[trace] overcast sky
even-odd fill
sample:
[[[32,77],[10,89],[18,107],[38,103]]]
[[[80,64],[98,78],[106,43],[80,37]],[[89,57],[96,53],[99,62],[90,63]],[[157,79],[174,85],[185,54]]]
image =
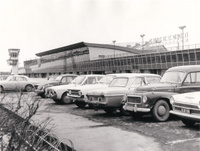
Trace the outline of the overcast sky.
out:
[[[140,34],[145,34],[144,40],[148,40],[152,38],[167,36],[181,33],[181,30],[177,27],[185,25],[185,32],[188,32],[189,36],[189,40],[188,44],[200,44],[200,11],[200,0],[0,0],[0,71],[10,71],[11,67],[7,65],[7,59],[9,58],[8,49],[13,48],[21,49],[19,57],[20,61],[20,66],[23,66],[23,61],[35,58],[36,53],[53,49],[84,41],[84,42],[104,44],[111,44],[114,39],[116,43],[137,42],[141,41]]]

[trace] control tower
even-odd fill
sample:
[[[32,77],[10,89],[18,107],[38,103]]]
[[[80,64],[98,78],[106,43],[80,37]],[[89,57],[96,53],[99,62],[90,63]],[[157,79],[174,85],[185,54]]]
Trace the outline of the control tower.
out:
[[[11,73],[15,75],[19,74],[18,73],[18,58],[20,50],[21,49],[10,49],[8,50],[9,54],[10,57],[7,61],[10,66],[12,66],[12,70]]]

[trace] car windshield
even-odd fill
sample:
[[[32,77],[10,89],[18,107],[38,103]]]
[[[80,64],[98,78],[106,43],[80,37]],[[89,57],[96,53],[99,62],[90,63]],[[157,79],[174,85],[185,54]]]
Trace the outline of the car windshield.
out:
[[[186,73],[184,72],[176,71],[172,71],[174,72],[166,72],[161,79],[160,83],[161,82],[166,83],[181,83],[182,82],[184,78]]]
[[[104,77],[100,80],[99,81],[98,83],[105,84],[110,84],[114,77],[115,76],[113,76],[108,75]]]
[[[160,81],[160,77],[148,77],[146,78],[148,83],[150,84],[159,83]]]
[[[60,76],[56,77],[55,81],[61,81],[62,77],[63,76]]]
[[[85,80],[86,76],[79,76],[77,77],[70,83],[75,84],[80,84]]]
[[[110,83],[109,87],[125,87],[126,86],[128,82],[128,78],[122,77],[118,78],[116,78],[112,80],[111,85]]]

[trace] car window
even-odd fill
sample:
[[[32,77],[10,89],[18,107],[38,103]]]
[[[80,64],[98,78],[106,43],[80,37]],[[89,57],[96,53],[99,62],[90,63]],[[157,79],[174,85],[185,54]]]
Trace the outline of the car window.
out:
[[[158,82],[160,82],[160,78],[158,77],[146,77],[148,84],[160,83]]]
[[[145,85],[144,80],[141,78],[137,78],[132,82],[131,87],[137,87]]]
[[[16,81],[26,81],[28,80],[24,77],[16,77]]]
[[[113,87],[125,87],[127,84],[129,79],[128,78],[120,77],[121,78],[116,78],[112,80],[111,84],[108,86]]]
[[[11,81],[15,81],[15,77],[13,76],[11,77],[9,77],[5,80]]]
[[[85,83],[86,84],[95,84],[96,82],[96,77],[88,77],[88,78]]]
[[[198,84],[200,84],[200,72],[196,72],[192,73],[189,73],[186,78],[183,84],[184,85]]]

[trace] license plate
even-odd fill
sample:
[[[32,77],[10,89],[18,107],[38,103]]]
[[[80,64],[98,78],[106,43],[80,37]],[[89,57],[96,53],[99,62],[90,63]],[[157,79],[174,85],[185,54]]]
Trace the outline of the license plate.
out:
[[[181,108],[181,110],[182,112],[190,114],[190,109]]]

